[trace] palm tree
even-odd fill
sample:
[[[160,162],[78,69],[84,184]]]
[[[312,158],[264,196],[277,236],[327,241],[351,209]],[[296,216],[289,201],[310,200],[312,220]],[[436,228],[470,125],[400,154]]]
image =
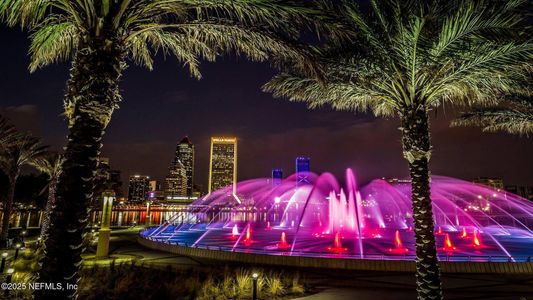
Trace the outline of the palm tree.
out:
[[[12,144],[17,138],[19,134],[15,128],[7,119],[0,115],[0,145],[6,146]]]
[[[41,224],[41,230],[40,237],[45,241],[50,225],[50,218],[55,206],[55,195],[57,186],[57,182],[61,173],[62,169],[63,158],[60,154],[52,153],[48,153],[47,155],[31,164],[38,170],[43,173],[47,174],[49,178],[49,182],[46,188],[44,189],[48,189],[48,197],[47,202],[45,207],[44,216],[43,220]]]
[[[496,107],[483,107],[463,113],[460,117],[452,122],[452,126],[481,126],[483,130],[489,132],[504,131],[511,134],[526,135],[526,136],[533,133],[533,97],[528,97],[509,98],[503,105]]]
[[[285,97],[292,101],[306,102],[311,109],[329,104],[333,109],[357,112],[371,111],[377,116],[387,117],[396,116],[400,118],[403,154],[409,165],[412,188],[411,193],[416,245],[416,275],[418,299],[443,299],[435,243],[432,207],[430,195],[430,175],[428,166],[432,148],[430,142],[428,112],[444,104],[461,105],[496,102],[499,94],[525,92],[521,81],[531,64],[533,56],[533,44],[527,34],[525,10],[528,1],[463,1],[455,0],[441,1],[371,0],[370,12],[361,12],[352,1],[345,1],[334,9],[346,28],[353,28],[353,38],[332,40],[324,47],[316,50],[325,71],[323,83],[296,70],[288,69],[274,77],[263,88],[277,97]]]
[[[15,187],[22,167],[31,163],[41,158],[46,151],[46,147],[42,145],[38,139],[27,135],[20,135],[13,143],[0,147],[0,169],[7,175],[9,184],[7,197],[4,206],[1,232],[0,233],[0,247],[6,247],[7,243],[10,217],[13,208]]]
[[[313,62],[297,43],[298,27],[312,21],[320,21],[320,16],[312,9],[300,5],[295,1],[261,0],[96,0],[1,0],[0,5],[0,16],[11,25],[19,23],[34,30],[31,39],[31,71],[58,61],[73,59],[64,100],[65,114],[68,119],[69,133],[64,155],[63,171],[59,178],[56,196],[56,212],[52,216],[52,223],[46,244],[46,251],[40,275],[40,281],[75,284],[78,280],[78,271],[81,264],[82,240],[88,217],[87,207],[92,195],[94,173],[104,131],[120,101],[119,80],[129,62],[152,69],[154,56],[158,51],[175,57],[186,66],[193,77],[200,78],[199,59],[214,61],[217,56],[230,52],[245,56],[254,61],[263,61],[274,56],[276,65],[289,61],[297,65],[299,69],[313,73],[315,69]],[[69,298],[75,296],[75,290],[53,291],[43,291],[43,297]]]

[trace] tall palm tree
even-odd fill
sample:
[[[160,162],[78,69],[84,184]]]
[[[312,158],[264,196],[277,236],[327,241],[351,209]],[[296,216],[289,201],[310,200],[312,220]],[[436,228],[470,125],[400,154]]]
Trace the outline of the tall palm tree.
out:
[[[443,1],[373,0],[368,11],[363,13],[352,1],[344,1],[336,10],[336,14],[346,24],[345,28],[353,28],[355,38],[330,41],[327,46],[316,50],[325,70],[324,83],[290,68],[276,76],[263,87],[277,97],[285,97],[292,101],[306,102],[311,109],[329,104],[333,109],[360,112],[370,110],[378,117],[399,116],[403,154],[409,165],[412,188],[411,193],[416,245],[416,276],[418,299],[442,299],[442,291],[435,242],[430,187],[429,161],[432,150],[429,131],[428,112],[444,104],[464,105],[497,101],[497,95],[512,92],[524,92],[521,80],[531,66],[533,55],[533,45],[527,32],[524,8],[527,4],[527,0],[503,1],[467,1],[451,0]]]
[[[7,243],[10,217],[13,208],[15,187],[22,167],[31,163],[41,158],[46,153],[46,147],[42,145],[38,139],[25,134],[26,135],[21,135],[11,144],[0,146],[0,169],[7,175],[9,184],[7,197],[4,206],[2,223],[2,227],[0,233],[0,247],[6,247]]]
[[[64,99],[65,113],[68,119],[69,133],[64,155],[63,171],[59,178],[56,197],[56,210],[51,219],[52,224],[46,244],[46,251],[40,275],[40,281],[76,284],[78,277],[78,270],[81,264],[82,240],[88,217],[87,207],[92,195],[94,173],[104,131],[120,101],[119,80],[127,65],[133,63],[152,69],[153,57],[158,51],[174,56],[188,68],[193,77],[200,78],[199,59],[214,61],[218,55],[230,52],[245,56],[254,61],[263,61],[275,55],[275,64],[291,61],[303,70],[314,71],[313,61],[307,58],[307,53],[299,47],[296,41],[299,26],[321,19],[313,9],[306,8],[295,1],[263,0],[135,0],[0,0],[0,16],[11,25],[19,23],[34,30],[31,39],[31,71],[55,62],[73,59]],[[43,291],[43,297],[69,298],[75,296],[75,290],[53,291]]]
[[[59,154],[55,153],[48,153],[47,155],[38,160],[32,163],[35,168],[49,177],[49,181],[47,187],[45,187],[48,191],[48,197],[47,202],[45,207],[44,216],[43,220],[41,224],[41,230],[40,237],[45,241],[50,225],[50,218],[55,206],[55,197],[57,185],[58,180],[62,170],[63,156]]]
[[[526,97],[510,98],[502,105],[495,107],[481,107],[464,113],[457,119],[452,122],[452,126],[481,126],[483,131],[493,132],[500,131],[504,131],[512,134],[525,135],[533,134],[533,96]]]

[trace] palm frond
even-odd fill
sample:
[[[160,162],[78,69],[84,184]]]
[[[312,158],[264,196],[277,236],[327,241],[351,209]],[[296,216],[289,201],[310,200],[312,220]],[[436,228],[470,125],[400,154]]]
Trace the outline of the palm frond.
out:
[[[43,67],[56,62],[65,61],[71,58],[77,47],[79,38],[78,27],[73,23],[61,16],[57,15],[52,15],[47,17],[45,21],[40,25],[38,30],[32,34],[31,39],[30,53],[31,59],[29,68],[32,73],[39,68]]]
[[[483,131],[491,132],[504,131],[512,134],[523,135],[527,136],[533,133],[533,111],[522,111],[514,109],[502,108],[493,108],[489,109],[482,109],[462,114],[461,116],[452,122],[452,126],[481,126]]]
[[[389,115],[423,107],[430,110],[446,103],[456,105],[497,104],[503,95],[514,93],[527,94],[530,89],[526,79],[533,67],[533,44],[526,32],[529,27],[524,24],[527,14],[523,8],[527,1],[523,0],[503,1],[429,1],[424,3],[416,1],[387,0],[383,1],[371,1],[370,13],[363,15],[353,3],[346,2],[346,10],[338,12],[338,17],[353,26],[353,30],[359,34],[352,40],[330,40],[324,48],[316,52],[317,60],[324,72],[324,83],[320,84],[296,70],[287,68],[265,85],[264,90],[293,101],[303,101],[312,107],[328,105],[335,109],[357,111],[371,110],[377,115]]]
[[[51,178],[58,178],[61,173],[62,165],[64,161],[64,157],[60,154],[49,152],[44,155],[40,156],[33,160],[33,161],[29,163],[39,171],[47,175]]]
[[[0,115],[0,148],[3,148],[8,147],[14,143],[17,139],[19,135],[15,128],[7,119]]]

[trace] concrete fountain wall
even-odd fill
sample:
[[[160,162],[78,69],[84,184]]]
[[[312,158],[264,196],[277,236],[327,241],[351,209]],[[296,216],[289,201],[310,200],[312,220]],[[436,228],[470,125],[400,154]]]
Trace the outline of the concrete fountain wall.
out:
[[[415,272],[415,262],[402,260],[379,260],[332,258],[279,255],[274,255],[250,253],[223,251],[214,249],[196,248],[174,245],[151,240],[138,236],[138,242],[148,248],[196,258],[209,260],[253,264],[307,268],[376,271],[401,272]],[[451,262],[441,261],[440,265],[442,273],[501,274],[533,274],[533,262]]]

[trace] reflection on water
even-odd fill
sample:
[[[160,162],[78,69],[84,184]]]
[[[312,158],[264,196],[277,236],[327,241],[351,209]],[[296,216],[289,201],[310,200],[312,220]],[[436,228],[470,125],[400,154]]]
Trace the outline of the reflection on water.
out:
[[[125,209],[123,208],[114,207],[111,216],[111,226],[131,226],[137,224],[146,224],[147,211],[145,207],[141,207],[135,208],[129,207]],[[10,222],[10,228],[39,228],[43,219],[43,211],[33,210],[17,210],[12,214]],[[186,205],[180,206],[175,205],[171,207],[159,208],[154,209],[149,213],[151,221],[150,224],[155,225],[161,225],[167,220],[176,215],[181,216],[182,219],[187,219],[189,214],[186,211]],[[90,215],[89,222],[92,224],[96,224],[101,221],[102,211],[92,211]],[[0,219],[4,216],[0,211]]]

